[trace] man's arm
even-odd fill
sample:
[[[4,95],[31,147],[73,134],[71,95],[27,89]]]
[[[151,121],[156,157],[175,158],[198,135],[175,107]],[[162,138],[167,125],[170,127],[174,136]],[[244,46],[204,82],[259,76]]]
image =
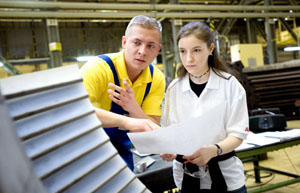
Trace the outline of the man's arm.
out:
[[[114,113],[98,108],[95,107],[95,112],[97,116],[102,123],[102,126],[106,128],[113,127],[119,127],[132,132],[137,132],[150,131],[155,130],[160,128],[159,126],[152,121],[148,119],[141,119],[128,117]]]
[[[160,125],[160,122],[161,116],[148,115],[148,117],[147,115],[148,119],[152,120],[153,122],[159,125]]]

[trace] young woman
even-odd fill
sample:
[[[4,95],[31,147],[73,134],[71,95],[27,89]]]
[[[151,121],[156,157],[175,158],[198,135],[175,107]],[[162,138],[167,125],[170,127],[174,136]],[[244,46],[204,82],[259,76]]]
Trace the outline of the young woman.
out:
[[[222,119],[215,120],[210,117],[208,121],[213,120],[219,122],[220,130],[213,139],[214,143],[208,146],[201,147],[191,155],[184,155],[162,154],[161,157],[167,161],[173,161],[173,174],[175,183],[182,193],[206,192],[223,193],[227,192],[236,193],[246,193],[243,165],[239,158],[235,156],[234,149],[238,147],[247,136],[248,128],[248,114],[245,90],[236,78],[230,74],[228,69],[219,61],[218,56],[215,50],[214,38],[213,34],[207,25],[201,22],[191,22],[184,26],[179,31],[177,40],[182,64],[177,71],[178,77],[169,85],[166,96],[165,112],[161,124],[165,126],[181,122],[190,118],[200,116],[205,116],[205,112],[214,107],[218,107]],[[199,124],[199,130],[204,134],[210,132],[210,128],[203,128]]]

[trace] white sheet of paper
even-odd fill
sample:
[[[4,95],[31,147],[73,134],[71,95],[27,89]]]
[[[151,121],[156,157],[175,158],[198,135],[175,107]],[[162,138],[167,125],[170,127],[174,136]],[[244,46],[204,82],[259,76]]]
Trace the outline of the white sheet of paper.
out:
[[[257,146],[259,145],[251,144],[247,143],[247,140],[244,140],[241,145],[236,148],[235,150],[237,151],[241,150],[241,151],[246,149],[250,149],[256,146]]]
[[[255,134],[251,132],[249,132],[249,133],[246,140],[244,141],[247,142],[249,144],[254,144],[260,146],[262,146],[274,143],[280,142],[280,139],[278,138],[268,138],[264,136],[264,133],[261,133]]]
[[[174,124],[164,128],[154,131],[149,132],[133,133],[128,133],[128,135],[133,144],[139,153],[147,154],[156,154],[165,153],[174,154],[191,155],[201,147],[213,144],[213,141],[215,141],[215,137],[222,127],[222,121],[221,113],[223,106],[221,105],[216,105],[200,116],[190,119],[178,124]]]
[[[288,130],[272,132],[265,132],[261,134],[265,137],[276,138],[277,138],[281,140],[287,140],[295,137],[300,136],[300,130],[298,129],[292,129]]]

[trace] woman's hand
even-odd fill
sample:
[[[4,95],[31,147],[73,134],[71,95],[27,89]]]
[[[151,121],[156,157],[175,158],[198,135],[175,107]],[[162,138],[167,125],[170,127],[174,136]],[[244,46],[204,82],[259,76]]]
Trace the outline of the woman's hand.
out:
[[[209,160],[218,155],[217,152],[218,150],[216,146],[215,145],[211,145],[209,146],[203,147],[196,151],[196,152],[189,156],[185,156],[182,158],[189,160],[190,162],[195,164],[199,166],[207,164]],[[242,142],[243,140],[234,136],[228,136],[222,141],[217,143],[222,148],[223,152],[222,155],[230,152],[237,148]]]
[[[160,157],[165,161],[172,161],[176,158],[177,154],[160,154]]]
[[[190,162],[199,166],[206,165],[210,159],[217,156],[217,147],[214,145],[209,146],[203,147],[196,151],[196,152],[189,156],[183,156],[183,158],[189,160],[189,162]]]

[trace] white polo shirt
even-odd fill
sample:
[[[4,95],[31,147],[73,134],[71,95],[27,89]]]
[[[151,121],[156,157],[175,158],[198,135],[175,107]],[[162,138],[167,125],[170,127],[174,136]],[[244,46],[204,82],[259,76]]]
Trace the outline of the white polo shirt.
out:
[[[220,106],[220,114],[223,119],[218,120],[221,131],[215,138],[213,144],[222,141],[229,135],[244,139],[247,137],[249,122],[247,106],[246,94],[244,89],[237,79],[233,76],[228,80],[225,79],[219,76],[211,69],[209,78],[206,86],[199,98],[192,90],[189,82],[189,78],[188,74],[181,79],[175,79],[169,86],[166,94],[164,114],[161,121],[161,125],[165,127],[172,124],[178,123],[196,116],[200,116],[216,105]],[[245,179],[243,169],[243,165],[240,159],[234,156],[226,160],[218,162],[229,191],[237,189],[241,187],[245,184]],[[173,162],[173,174],[175,183],[180,190],[184,171],[181,163],[175,160]],[[211,179],[209,174],[200,180],[201,189],[211,189]],[[202,128],[199,125],[199,129],[203,130],[203,136],[207,132],[209,132],[209,128]],[[230,77],[230,74],[223,72],[221,73],[226,77]]]

